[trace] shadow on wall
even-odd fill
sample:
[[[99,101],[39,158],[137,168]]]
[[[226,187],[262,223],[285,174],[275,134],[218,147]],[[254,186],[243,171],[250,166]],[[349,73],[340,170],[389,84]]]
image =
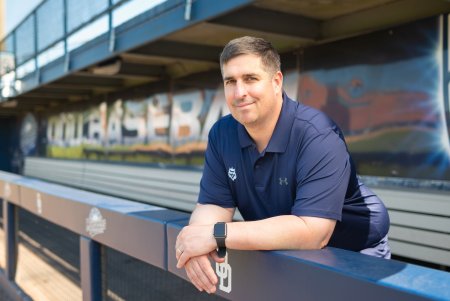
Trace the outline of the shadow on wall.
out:
[[[19,136],[16,132],[17,128],[17,119],[13,117],[0,117],[0,170],[17,173],[18,172],[14,165],[13,159],[15,151],[17,153],[19,149],[18,142]]]

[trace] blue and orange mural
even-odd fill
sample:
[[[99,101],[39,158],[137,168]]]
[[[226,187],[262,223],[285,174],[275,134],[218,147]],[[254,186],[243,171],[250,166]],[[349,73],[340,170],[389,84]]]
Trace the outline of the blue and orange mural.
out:
[[[317,55],[314,48],[305,50],[304,59],[307,70],[301,73],[299,87],[299,100],[305,104],[313,106],[325,112],[338,123],[346,135],[347,142],[361,174],[410,178],[450,180],[450,154],[448,121],[449,113],[444,103],[448,100],[443,88],[444,84],[443,72],[449,68],[444,63],[444,38],[449,34],[444,31],[443,17],[429,19],[402,27],[338,43],[318,49],[321,55],[328,58],[320,62],[320,68],[316,68],[314,61]]]

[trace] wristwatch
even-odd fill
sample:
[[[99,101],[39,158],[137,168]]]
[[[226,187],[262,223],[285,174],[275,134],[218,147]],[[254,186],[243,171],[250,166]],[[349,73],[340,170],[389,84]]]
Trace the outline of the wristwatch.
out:
[[[225,257],[226,253],[226,249],[225,240],[227,236],[227,226],[225,222],[219,222],[214,225],[214,230],[213,234],[215,239],[216,239],[218,250],[217,248],[218,256],[221,258]]]

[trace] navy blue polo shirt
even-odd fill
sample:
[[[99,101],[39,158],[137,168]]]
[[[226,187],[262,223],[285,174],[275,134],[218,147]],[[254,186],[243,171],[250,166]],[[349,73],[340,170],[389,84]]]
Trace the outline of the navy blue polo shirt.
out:
[[[230,115],[221,118],[212,128],[209,134],[208,146],[205,155],[205,162],[198,202],[202,204],[213,204],[226,208],[238,208],[245,220],[250,221],[282,215],[311,216],[337,220],[336,228],[329,242],[331,246],[357,251],[374,246],[387,234],[389,227],[389,217],[381,200],[359,181],[342,133],[338,126],[323,113],[294,101],[284,95],[281,113],[269,143],[265,150],[260,154],[245,128]]]

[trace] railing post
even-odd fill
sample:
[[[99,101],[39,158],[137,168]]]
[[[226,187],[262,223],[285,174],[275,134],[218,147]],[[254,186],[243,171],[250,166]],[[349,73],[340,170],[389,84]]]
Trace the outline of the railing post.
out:
[[[114,52],[115,48],[115,31],[113,25],[113,7],[114,5],[112,0],[109,0],[108,22],[109,38],[109,50],[110,52]]]
[[[80,268],[81,284],[83,299],[85,301],[98,301],[102,300],[102,291],[101,268],[101,245],[89,238],[80,235]]]
[[[18,211],[17,207],[13,204],[4,199],[3,202],[3,217],[4,221],[5,243],[5,251],[6,256],[5,265],[5,272],[8,279],[13,281],[15,277],[17,264],[18,246]]]
[[[40,77],[38,70],[39,72],[38,55],[39,51],[38,40],[38,17],[36,9],[33,14],[34,20],[34,64],[37,80],[38,85],[40,81],[39,77]]]
[[[67,37],[68,29],[68,8],[67,1],[69,0],[63,0],[63,18],[64,44],[64,72],[68,72],[70,67],[70,63],[68,49],[68,35]]]
[[[17,65],[18,61],[17,44],[17,39],[16,35],[17,31],[16,28],[12,33],[12,40],[13,46],[12,44],[13,49],[14,67],[14,77],[13,82],[14,92],[14,96],[18,94],[18,92],[15,87],[16,87],[17,79]]]

